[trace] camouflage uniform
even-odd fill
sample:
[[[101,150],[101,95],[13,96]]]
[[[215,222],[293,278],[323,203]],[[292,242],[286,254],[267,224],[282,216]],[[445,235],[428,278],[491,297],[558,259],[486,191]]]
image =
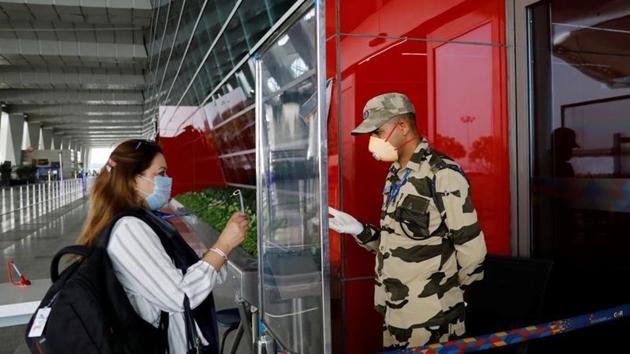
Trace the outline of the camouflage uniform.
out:
[[[486,253],[485,241],[471,199],[469,183],[455,162],[446,156],[431,149],[427,141],[422,139],[407,165],[404,169],[396,162],[391,166],[385,184],[379,229],[371,225],[365,225],[364,231],[355,237],[361,246],[376,253],[376,265],[375,306],[377,311],[384,315],[384,346],[388,349],[420,346],[430,343],[449,340],[464,334],[465,307],[462,287],[483,278],[483,263]],[[398,183],[401,187],[395,198],[388,203],[389,196]],[[435,201],[443,203],[443,208],[438,209]],[[433,187],[437,192],[438,199],[433,198]],[[439,214],[440,209],[445,211],[444,217]],[[447,165],[454,168],[440,168]]]

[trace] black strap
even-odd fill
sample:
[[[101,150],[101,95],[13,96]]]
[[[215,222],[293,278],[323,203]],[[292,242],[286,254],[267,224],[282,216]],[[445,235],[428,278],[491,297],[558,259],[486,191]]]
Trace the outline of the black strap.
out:
[[[87,246],[75,245],[65,247],[59,251],[57,253],[53,258],[51,262],[50,274],[52,282],[56,282],[59,278],[59,263],[62,257],[66,255],[75,255],[85,257],[89,256],[90,250]]]
[[[443,194],[437,192],[437,172],[444,169],[449,169],[454,171],[462,175],[468,181],[467,177],[462,169],[455,165],[449,164],[443,161],[439,156],[435,156],[435,160],[430,161],[430,165],[433,171],[433,177],[430,184],[430,188],[433,200],[435,204],[441,218],[441,222],[447,230],[447,236],[451,241],[451,231],[446,222],[447,217],[445,208],[442,197]]]
[[[187,344],[187,354],[198,354],[200,346],[200,340],[197,333],[194,321],[193,316],[188,297],[185,294],[184,299],[184,314],[185,328]]]
[[[445,207],[442,199],[443,195],[442,193],[438,193],[437,188],[437,172],[444,169],[450,169],[461,174],[464,178],[468,179],[463,170],[459,166],[446,163],[441,157],[435,155],[429,162],[433,173],[433,177],[430,184],[430,189],[432,197],[441,218],[441,223],[438,227],[438,229],[442,227],[446,229],[446,241],[443,240],[441,258],[439,268],[440,272],[448,257],[454,248],[454,241],[451,230],[446,221],[447,217]]]
[[[160,332],[162,332],[163,338],[165,339],[164,343],[165,343],[166,354],[169,354],[170,350],[169,351],[168,338],[169,317],[169,313],[161,310],[159,326]]]

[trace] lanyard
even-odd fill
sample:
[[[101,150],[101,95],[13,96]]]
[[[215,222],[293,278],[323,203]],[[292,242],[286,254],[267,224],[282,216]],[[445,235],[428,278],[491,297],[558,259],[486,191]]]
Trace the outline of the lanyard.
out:
[[[187,216],[191,214],[189,212],[179,213],[169,214],[171,213],[165,213],[158,211],[154,211],[154,214],[160,218],[160,219],[165,220],[173,218],[181,217],[182,216]]]
[[[411,171],[410,169],[406,169],[402,179],[399,183],[392,184],[391,188],[390,193],[387,200],[387,205],[386,207],[388,208],[392,202],[396,199],[397,195],[402,187],[407,181],[410,173]]]

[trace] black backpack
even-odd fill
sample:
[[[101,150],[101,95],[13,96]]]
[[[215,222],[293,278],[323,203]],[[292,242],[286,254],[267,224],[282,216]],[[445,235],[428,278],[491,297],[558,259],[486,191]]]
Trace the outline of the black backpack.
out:
[[[113,226],[121,217],[132,216],[139,218],[148,224],[158,235],[164,248],[178,268],[185,272],[188,267],[199,260],[195,253],[186,243],[172,226],[144,209],[139,208],[129,210],[115,217],[110,224],[97,239],[94,247],[76,246],[65,247],[57,253],[51,263],[51,279],[53,283],[38,306],[38,310],[47,307],[51,309],[42,335],[37,337],[28,337],[29,332],[37,315],[37,311],[32,317],[26,331],[26,342],[32,353],[89,353],[109,354],[156,353],[163,354],[168,351],[167,333],[168,323],[168,313],[162,312],[160,319],[160,326],[156,328],[141,318],[132,307],[122,286],[116,278],[106,249]],[[193,312],[186,306],[186,327],[189,343],[197,342],[196,333],[192,329],[191,315],[196,321],[210,343],[209,352],[218,352],[218,347],[216,323],[212,293]],[[58,270],[59,262],[64,255],[80,255],[82,259],[71,264],[60,275]]]

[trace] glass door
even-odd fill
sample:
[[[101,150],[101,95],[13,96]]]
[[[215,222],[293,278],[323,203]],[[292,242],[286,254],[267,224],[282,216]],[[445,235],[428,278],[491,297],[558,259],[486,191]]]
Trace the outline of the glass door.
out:
[[[298,353],[330,353],[330,325],[328,279],[328,253],[326,163],[327,152],[325,108],[324,52],[322,47],[323,15],[323,3],[312,6],[310,2],[308,7],[298,9],[272,37],[259,53],[256,63],[257,97],[256,102],[258,223],[260,304],[260,315],[266,331],[283,350]]]
[[[630,271],[626,251],[630,245],[630,239],[624,236],[630,226],[630,124],[628,117],[630,101],[630,3],[611,0],[585,1],[542,0],[528,7],[527,16],[530,123],[530,207],[533,257],[554,259],[554,277],[550,290],[550,303],[559,316],[566,316],[616,305],[627,301],[628,293],[619,280],[626,278]]]

